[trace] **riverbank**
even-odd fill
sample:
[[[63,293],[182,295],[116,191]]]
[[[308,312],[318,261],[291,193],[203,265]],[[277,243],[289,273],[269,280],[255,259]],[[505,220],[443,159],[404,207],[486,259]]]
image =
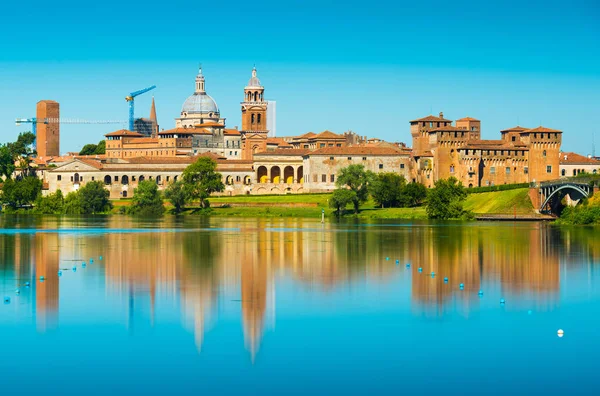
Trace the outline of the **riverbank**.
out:
[[[328,201],[332,194],[291,194],[289,195],[253,195],[210,198],[211,208],[210,215],[228,217],[289,217],[320,218],[324,209],[326,217],[334,215],[334,210],[329,207]],[[465,209],[473,212],[477,216],[489,215],[502,217],[513,216],[534,219],[535,212],[528,196],[528,188],[514,190],[469,194],[464,205]],[[427,219],[426,208],[422,206],[410,208],[378,208],[373,201],[369,200],[362,206],[359,214],[348,213],[345,217],[354,217],[360,219]],[[114,201],[113,213],[119,213],[120,207],[129,205],[129,200]],[[199,207],[189,207],[182,214],[193,214],[199,212]],[[172,208],[166,203],[167,209]]]

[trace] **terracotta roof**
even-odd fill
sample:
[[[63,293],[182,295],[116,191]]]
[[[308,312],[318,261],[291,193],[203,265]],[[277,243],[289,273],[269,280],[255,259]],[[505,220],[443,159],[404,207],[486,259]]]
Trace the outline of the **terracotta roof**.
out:
[[[307,149],[273,149],[275,150],[271,150],[254,154],[255,158],[257,156],[301,156],[305,155],[311,151]]]
[[[122,136],[137,137],[141,137],[145,135],[135,132],[127,130],[122,129],[114,132],[109,133],[103,136]]]
[[[342,136],[334,133],[330,131],[327,130],[313,136],[310,138],[311,140],[324,139],[340,139],[345,140],[345,137]]]
[[[297,139],[310,138],[317,135],[313,132],[308,132],[304,134],[299,136],[295,137]]]
[[[429,116],[418,119],[412,120],[409,122],[439,122],[452,122],[451,120],[445,119],[441,117],[437,117],[432,115],[429,115]]]
[[[502,133],[507,132],[521,132],[527,130],[527,128],[522,127],[517,125],[517,126],[508,129],[502,130],[501,131]]]
[[[600,166],[600,160],[598,160],[572,152],[560,152],[560,164],[573,164],[579,165],[581,164],[596,165]]]
[[[225,128],[225,125],[219,123],[215,123],[213,122],[211,123],[204,123],[197,125],[193,126],[196,127],[201,127],[199,128],[208,127],[218,127]]]
[[[102,169],[103,165],[100,161],[91,159],[78,159],[79,161],[91,166],[97,169]]]
[[[539,127],[527,130],[525,131],[530,133],[532,132],[535,133],[544,133],[548,132],[553,133],[562,133],[562,131],[548,128],[541,126],[539,126]]]
[[[379,147],[357,146],[350,146],[346,147],[331,147],[318,149],[314,151],[308,153],[308,155],[382,155],[387,156],[404,155],[404,153],[398,149],[389,147]]]
[[[241,135],[240,131],[236,129],[224,129],[224,134],[229,135]]]
[[[466,117],[462,118],[455,121],[480,121],[480,120],[470,117]]]

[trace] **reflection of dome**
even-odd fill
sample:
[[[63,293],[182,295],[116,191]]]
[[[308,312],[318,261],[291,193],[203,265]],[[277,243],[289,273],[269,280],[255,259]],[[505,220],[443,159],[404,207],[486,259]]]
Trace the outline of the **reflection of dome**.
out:
[[[187,98],[182,107],[182,113],[195,114],[199,114],[220,113],[217,105],[213,98],[204,92],[197,92]]]

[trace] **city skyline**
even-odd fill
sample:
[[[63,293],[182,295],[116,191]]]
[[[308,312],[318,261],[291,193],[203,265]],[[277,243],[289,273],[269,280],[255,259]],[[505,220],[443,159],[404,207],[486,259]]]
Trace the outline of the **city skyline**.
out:
[[[351,1],[341,10],[334,1],[319,5],[319,13],[312,12],[309,2],[302,8],[266,2],[259,8],[236,2],[226,16],[233,29],[223,29],[220,23],[206,17],[197,32],[177,22],[162,22],[163,29],[118,29],[123,15],[107,15],[110,5],[95,11],[97,17],[83,25],[76,11],[57,13],[52,21],[43,19],[48,6],[33,7],[29,12],[35,24],[17,37],[0,44],[0,79],[3,84],[0,111],[0,127],[7,142],[29,126],[14,127],[14,118],[34,116],[36,101],[50,99],[61,102],[61,116],[67,118],[127,120],[127,105],[123,99],[130,92],[156,83],[155,95],[159,126],[172,129],[185,99],[193,92],[193,79],[199,62],[203,63],[209,92],[217,102],[229,127],[240,126],[239,104],[243,99],[243,88],[254,63],[259,71],[267,99],[278,101],[278,137],[312,132],[353,130],[360,135],[410,143],[409,120],[443,111],[449,120],[469,116],[482,120],[482,138],[494,138],[500,130],[519,124],[531,128],[546,124],[564,131],[563,150],[591,154],[593,134],[600,135],[586,121],[597,105],[599,54],[591,50],[598,45],[597,7],[583,0],[565,9],[552,6],[560,3],[485,5],[475,3],[431,4],[387,7],[387,13],[364,8]],[[119,125],[62,125],[63,152],[79,150],[86,143],[96,143]],[[266,36],[259,46],[240,45],[245,23],[257,16],[262,23],[253,34]],[[139,18],[166,20],[178,11],[178,3],[161,10],[160,17],[156,11],[141,11]],[[136,99],[136,117],[148,117],[152,95],[147,94]],[[184,50],[201,38],[217,47],[206,52],[200,39],[197,52]],[[15,20],[0,26],[0,33],[7,35],[18,26]],[[54,34],[51,42],[36,39],[43,30],[51,28]],[[6,12],[18,14],[23,6],[9,4]],[[221,8],[210,4],[201,6],[205,12],[216,12]],[[72,36],[73,28],[81,34]]]

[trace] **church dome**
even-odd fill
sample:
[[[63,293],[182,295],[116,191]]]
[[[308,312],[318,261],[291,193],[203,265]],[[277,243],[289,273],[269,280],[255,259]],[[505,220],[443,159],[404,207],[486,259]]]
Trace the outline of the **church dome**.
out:
[[[251,87],[262,88],[262,86],[259,79],[258,80],[256,68],[255,66],[252,71],[252,76],[248,83],[247,87]]]
[[[218,107],[216,103],[212,97],[204,92],[197,92],[187,98],[182,107],[182,113],[195,114],[200,114],[219,113]]]

